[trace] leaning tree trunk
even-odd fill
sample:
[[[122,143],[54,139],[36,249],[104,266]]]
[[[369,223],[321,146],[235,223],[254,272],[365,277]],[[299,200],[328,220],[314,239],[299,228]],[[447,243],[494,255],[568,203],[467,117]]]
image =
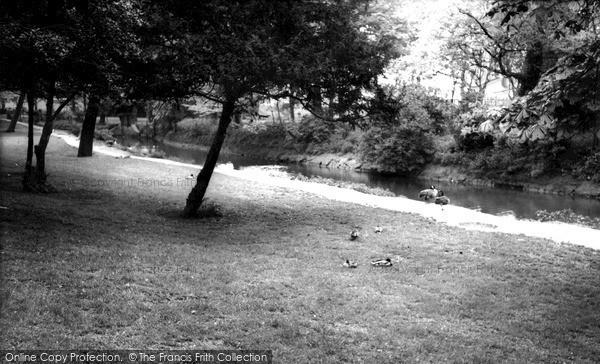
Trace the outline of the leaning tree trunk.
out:
[[[220,151],[225,140],[227,128],[231,122],[235,107],[235,98],[228,98],[223,106],[222,112],[220,118],[218,128],[207,156],[204,165],[197,178],[197,183],[188,196],[183,214],[184,217],[192,217],[196,216],[201,205],[218,159]]]
[[[55,84],[52,80],[48,88],[48,93],[46,101],[46,115],[41,137],[38,144],[34,147],[34,151],[36,158],[36,166],[35,175],[37,184],[41,186],[45,185],[46,181],[45,164],[45,153],[52,131],[53,117],[53,109],[55,93]]]
[[[87,157],[92,156],[93,152],[93,145],[94,135],[96,123],[96,119],[98,115],[100,106],[100,100],[97,96],[92,94],[89,99],[82,127],[79,147],[78,152],[78,157]]]
[[[26,94],[23,90],[19,96],[14,113],[11,119],[11,121],[6,131],[7,132],[14,132],[18,120],[20,116],[22,111],[22,107],[25,99]]]
[[[36,158],[36,163],[35,174],[36,182],[41,191],[47,191],[46,187],[45,187],[47,175],[45,171],[45,153],[53,128],[53,121],[66,105],[75,97],[75,93],[71,95],[60,104],[56,111],[53,111],[55,91],[55,83],[53,82],[49,85],[46,106],[46,117],[39,143],[34,147],[34,151]]]

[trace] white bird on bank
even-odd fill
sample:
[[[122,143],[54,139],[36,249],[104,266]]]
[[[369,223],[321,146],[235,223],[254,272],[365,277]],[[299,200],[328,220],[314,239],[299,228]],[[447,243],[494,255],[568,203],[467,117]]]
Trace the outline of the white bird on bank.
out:
[[[420,191],[419,196],[419,198],[424,198],[424,199],[427,203],[430,199],[434,199],[437,197],[438,193],[438,191],[434,185],[433,185],[428,189],[427,189]]]

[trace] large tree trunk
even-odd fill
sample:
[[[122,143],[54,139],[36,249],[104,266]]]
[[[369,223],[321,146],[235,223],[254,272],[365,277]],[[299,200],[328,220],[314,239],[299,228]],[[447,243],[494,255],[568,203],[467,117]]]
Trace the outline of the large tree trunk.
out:
[[[89,99],[87,107],[85,116],[82,127],[79,147],[78,152],[78,157],[87,157],[92,156],[93,150],[93,145],[94,135],[96,123],[96,119],[98,115],[100,106],[100,100],[97,96],[92,94]]]
[[[235,98],[228,98],[223,106],[222,112],[220,118],[218,128],[207,156],[203,167],[197,178],[197,183],[188,196],[184,210],[183,216],[188,218],[196,216],[201,205],[219,156],[220,151],[225,140],[227,128],[231,122],[235,107]]]
[[[18,120],[20,116],[22,111],[22,107],[26,96],[26,94],[23,90],[19,96],[15,110],[10,123],[6,131],[7,132],[14,132]]]
[[[28,140],[26,160],[25,171],[22,182],[23,184],[23,189],[26,191],[32,191],[33,187],[32,180],[33,182],[33,160],[34,138],[34,120],[35,114],[34,107],[35,99],[32,92],[27,92],[28,112]]]

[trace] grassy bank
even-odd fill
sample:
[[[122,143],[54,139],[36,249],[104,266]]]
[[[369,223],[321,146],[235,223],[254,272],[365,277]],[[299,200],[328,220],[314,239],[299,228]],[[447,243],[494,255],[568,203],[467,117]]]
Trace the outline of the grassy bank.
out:
[[[24,163],[26,140],[21,126],[16,134],[1,133],[2,226],[1,265],[2,274],[1,349],[55,349],[78,348],[101,349],[155,348],[178,349],[273,349],[276,363],[354,362],[545,363],[596,363],[600,357],[600,252],[523,236],[461,230],[434,223],[420,216],[338,202],[288,188],[276,187],[215,174],[207,196],[222,209],[223,217],[184,221],[178,217],[192,184],[184,178],[196,169],[97,155],[91,158],[75,158],[76,150],[53,138],[49,146],[47,168],[57,193],[40,195],[22,193],[20,179]],[[392,257],[393,268],[371,268],[367,262],[380,257]],[[341,267],[345,258],[359,261],[358,269]],[[356,241],[349,241],[349,231],[356,226],[362,233]],[[384,227],[381,234],[374,233],[375,226]]]

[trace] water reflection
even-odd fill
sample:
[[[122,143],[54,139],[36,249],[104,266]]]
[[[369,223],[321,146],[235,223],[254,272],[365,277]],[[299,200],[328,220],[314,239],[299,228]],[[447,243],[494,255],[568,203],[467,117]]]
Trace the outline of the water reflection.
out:
[[[360,183],[389,190],[398,195],[417,200],[419,191],[433,184],[450,198],[452,204],[496,215],[511,216],[521,219],[534,219],[536,211],[543,210],[551,212],[566,209],[570,209],[578,214],[591,217],[600,217],[600,201],[590,199],[544,194],[506,189],[492,188],[480,186],[467,186],[460,184],[453,184],[443,181],[408,178],[357,172],[350,170],[333,169],[304,165],[285,165],[288,172],[297,173],[307,176],[317,176],[350,182]],[[206,157],[207,151],[195,148],[183,147],[158,142],[146,141],[121,140],[118,142],[127,145],[146,145],[154,146],[165,153],[167,158],[175,158],[182,161],[197,164],[203,164]],[[273,165],[274,162],[222,152],[220,156],[220,163],[231,163],[234,169],[239,170],[246,167],[255,166]]]

